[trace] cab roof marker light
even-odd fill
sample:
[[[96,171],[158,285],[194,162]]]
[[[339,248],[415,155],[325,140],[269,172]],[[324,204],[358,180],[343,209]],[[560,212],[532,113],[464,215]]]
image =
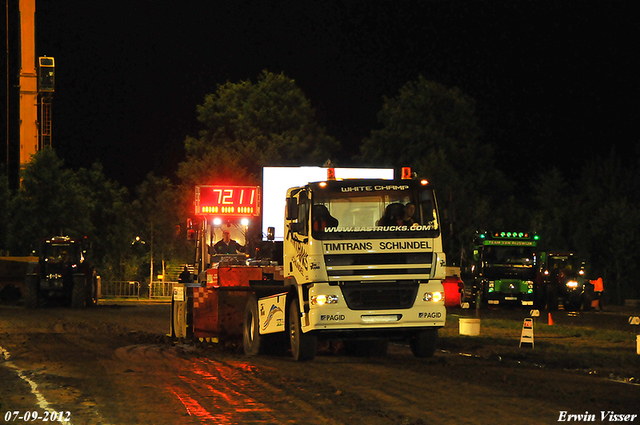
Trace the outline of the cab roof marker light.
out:
[[[523,239],[528,239],[532,238],[531,234],[527,232],[507,231],[497,231],[492,233],[494,238],[500,238]],[[539,235],[533,235],[534,240],[539,240]],[[480,234],[480,238],[484,238],[484,234]]]
[[[327,171],[327,180],[336,180],[335,168],[328,168]]]

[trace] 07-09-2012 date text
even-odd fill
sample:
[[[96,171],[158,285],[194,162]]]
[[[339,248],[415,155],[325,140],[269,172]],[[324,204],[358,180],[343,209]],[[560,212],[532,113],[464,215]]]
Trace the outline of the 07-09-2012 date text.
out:
[[[59,411],[61,412],[49,411],[40,412],[38,411],[30,411],[22,412],[17,410],[15,411],[8,411],[4,413],[4,422],[34,422],[38,421],[43,422],[70,422],[71,418],[71,413],[68,411]]]

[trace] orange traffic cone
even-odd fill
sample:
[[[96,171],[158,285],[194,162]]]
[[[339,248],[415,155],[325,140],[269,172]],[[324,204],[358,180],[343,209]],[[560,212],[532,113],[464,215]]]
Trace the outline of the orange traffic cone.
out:
[[[548,316],[548,325],[553,325],[553,321],[551,313],[549,311]]]

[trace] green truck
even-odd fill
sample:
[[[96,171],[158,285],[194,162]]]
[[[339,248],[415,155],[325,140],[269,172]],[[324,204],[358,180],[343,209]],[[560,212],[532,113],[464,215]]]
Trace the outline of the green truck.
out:
[[[480,307],[504,305],[527,306],[534,306],[542,282],[539,271],[539,253],[538,249],[539,235],[529,231],[500,231],[477,231],[474,237],[474,246],[473,259],[470,268],[465,276],[465,301]]]

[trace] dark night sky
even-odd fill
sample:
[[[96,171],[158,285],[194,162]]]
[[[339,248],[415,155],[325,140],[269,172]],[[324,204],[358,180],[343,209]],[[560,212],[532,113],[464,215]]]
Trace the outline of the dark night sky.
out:
[[[382,104],[382,96],[395,96],[401,86],[420,75],[450,86],[457,86],[476,100],[485,140],[495,144],[503,169],[518,169],[519,176],[556,165],[575,171],[587,157],[608,154],[612,145],[635,162],[639,120],[637,51],[639,7],[635,1],[446,1],[442,0],[354,1],[191,1],[187,2],[136,0],[101,2],[73,0],[37,1],[37,54],[56,58],[56,91],[54,99],[54,146],[67,165],[87,167],[98,159],[104,166],[107,176],[131,188],[140,183],[148,171],[170,176],[183,156],[183,141],[187,135],[197,136],[196,106],[222,82],[255,79],[263,68],[293,78],[315,107],[321,124],[355,153],[358,142],[377,126],[376,115]],[[342,165],[358,165],[343,159]]]

